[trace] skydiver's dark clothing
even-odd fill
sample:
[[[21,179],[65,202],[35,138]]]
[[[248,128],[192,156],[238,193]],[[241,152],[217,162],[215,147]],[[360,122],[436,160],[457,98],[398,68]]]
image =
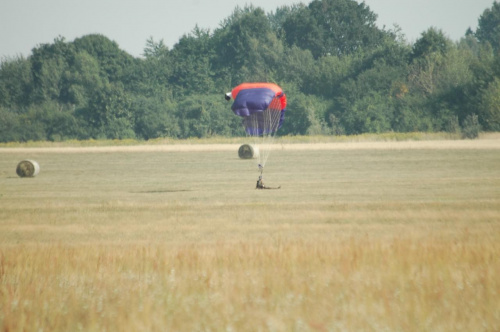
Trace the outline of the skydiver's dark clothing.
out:
[[[257,182],[256,187],[256,189],[280,189],[280,187],[275,188],[267,187],[264,185],[261,179],[260,178]]]

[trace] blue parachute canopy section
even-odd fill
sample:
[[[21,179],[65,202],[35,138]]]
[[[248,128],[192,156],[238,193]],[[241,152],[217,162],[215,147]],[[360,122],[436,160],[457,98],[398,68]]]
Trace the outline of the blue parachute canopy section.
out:
[[[232,106],[232,109],[235,114],[241,116],[249,116],[252,114],[259,112],[264,112],[269,106],[275,96],[275,92],[269,89],[263,88],[254,88],[252,89],[245,89],[240,91],[236,97]]]
[[[236,115],[243,117],[243,124],[247,133],[252,136],[267,135],[272,135],[281,127],[284,120],[286,108],[286,97],[282,90],[279,86],[271,83],[243,83],[232,90],[231,94],[234,100],[234,102],[231,108]]]

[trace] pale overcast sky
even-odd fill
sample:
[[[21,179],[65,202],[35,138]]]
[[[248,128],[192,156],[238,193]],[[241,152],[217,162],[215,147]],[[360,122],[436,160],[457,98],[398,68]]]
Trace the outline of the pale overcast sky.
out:
[[[147,38],[153,37],[156,42],[162,39],[170,49],[183,34],[191,32],[196,25],[213,30],[218,27],[221,21],[229,16],[237,5],[243,6],[247,3],[262,8],[267,12],[274,11],[277,7],[302,2],[307,4],[311,1],[275,0],[251,0],[247,1],[227,0],[0,0],[0,59],[19,55],[30,56],[32,48],[44,43],[52,43],[56,37],[61,36],[70,41],[82,36],[93,33],[99,33],[118,43],[120,48],[137,57],[142,55]],[[492,7],[494,0],[365,0],[366,4],[378,15],[378,25],[392,28],[394,24],[398,24],[410,42],[414,42],[422,32],[433,26],[443,30],[447,36],[454,40],[458,40],[464,36],[467,28],[477,29],[478,19],[485,9]]]

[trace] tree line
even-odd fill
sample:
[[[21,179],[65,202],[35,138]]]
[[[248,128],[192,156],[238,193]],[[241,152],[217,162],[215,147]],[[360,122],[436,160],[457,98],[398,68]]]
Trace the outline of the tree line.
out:
[[[246,81],[275,82],[283,88],[288,98],[287,114],[280,135],[336,135],[387,132],[438,131],[461,132],[467,137],[474,137],[479,130],[500,131],[500,3],[496,2],[479,17],[477,30],[468,29],[459,41],[451,41],[444,32],[432,27],[422,33],[414,43],[408,43],[399,28],[378,28],[375,23],[377,16],[366,4],[350,0],[314,0],[307,5],[301,4],[280,7],[269,14],[254,6],[238,7],[213,31],[196,26],[191,32],[186,34],[170,49],[161,40],[147,39],[142,57],[134,57],[122,50],[117,43],[100,34],[85,35],[70,42],[59,36],[53,43],[37,45],[27,58],[20,56],[2,59],[0,67],[0,142],[37,140],[100,139],[152,139],[162,137],[176,138],[244,135],[240,119],[232,113],[223,95],[235,86]]]

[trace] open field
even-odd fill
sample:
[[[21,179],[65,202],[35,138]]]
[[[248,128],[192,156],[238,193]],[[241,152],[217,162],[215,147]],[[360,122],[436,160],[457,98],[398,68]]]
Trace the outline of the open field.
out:
[[[267,185],[282,185],[282,190],[253,190],[258,174],[254,161],[237,159],[238,144],[203,144],[87,147],[0,147],[0,331],[422,331],[500,331],[500,138],[468,141],[376,142],[343,142],[279,144],[270,156],[264,177]],[[35,159],[42,167],[36,178],[18,178],[14,169],[22,159]]]

